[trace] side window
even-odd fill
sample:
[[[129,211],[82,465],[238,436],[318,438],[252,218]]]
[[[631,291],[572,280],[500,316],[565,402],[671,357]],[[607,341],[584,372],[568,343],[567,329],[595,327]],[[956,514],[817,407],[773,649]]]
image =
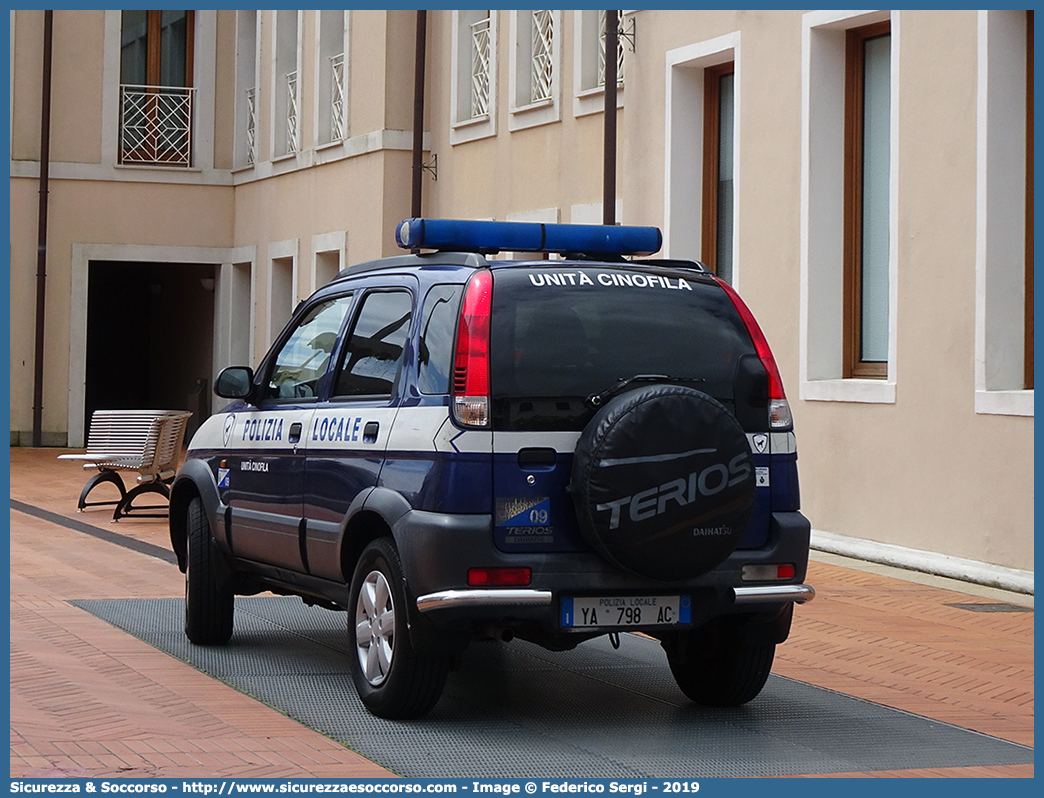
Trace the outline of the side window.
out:
[[[702,260],[718,276],[730,284],[734,284],[733,265],[734,194],[735,110],[735,63],[731,61],[726,63],[704,69],[704,118]]]
[[[890,194],[891,120],[891,46],[890,23],[886,22],[847,30],[846,57],[845,171],[844,177],[845,209],[844,314],[845,378],[887,379],[889,363],[890,299],[890,209],[894,201]]]
[[[407,291],[372,292],[365,296],[347,345],[343,363],[337,381],[334,395],[338,397],[369,396],[390,396],[401,364],[408,335],[412,308],[412,295]]]
[[[453,347],[461,295],[463,291],[462,285],[442,285],[433,287],[426,296],[421,321],[418,358],[419,363],[418,388],[423,394],[445,394],[449,392],[450,376],[452,367]]]
[[[351,303],[351,294],[319,303],[307,312],[276,355],[269,379],[269,396],[277,399],[298,398],[312,398],[318,395],[318,383],[327,370],[329,358],[346,315]]]

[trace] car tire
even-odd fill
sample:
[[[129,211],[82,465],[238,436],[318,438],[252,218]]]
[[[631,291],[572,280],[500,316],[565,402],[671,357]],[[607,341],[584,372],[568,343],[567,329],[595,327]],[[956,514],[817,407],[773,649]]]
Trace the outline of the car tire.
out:
[[[694,578],[713,569],[730,555],[745,534],[753,510],[755,494],[754,466],[746,434],[731,412],[713,397],[687,386],[655,384],[617,395],[599,410],[581,433],[574,455],[570,485],[581,535],[599,553],[617,568],[663,582]]]
[[[227,643],[233,633],[234,607],[234,596],[224,564],[212,538],[208,519],[200,498],[196,497],[189,504],[187,514],[187,564],[185,572],[185,632],[190,641],[198,645],[221,645]]]
[[[736,707],[751,701],[761,692],[770,674],[776,645],[769,643],[755,644],[744,642],[740,628],[717,620],[702,628],[677,634],[672,646],[665,645],[671,671],[680,689],[692,701],[703,706],[718,707]]]
[[[443,691],[449,668],[449,658],[413,650],[407,627],[407,602],[401,561],[393,543],[388,538],[380,538],[368,545],[359,558],[353,577],[350,591],[348,628],[350,645],[350,666],[352,678],[364,706],[375,716],[390,719],[404,719],[422,717],[436,705]]]

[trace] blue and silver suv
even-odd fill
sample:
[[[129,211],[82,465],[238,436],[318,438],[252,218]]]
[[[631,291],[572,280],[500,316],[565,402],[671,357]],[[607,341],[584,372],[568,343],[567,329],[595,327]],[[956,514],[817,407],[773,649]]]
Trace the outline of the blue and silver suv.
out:
[[[197,645],[225,644],[233,633],[234,595],[273,591],[346,613],[353,679],[365,707],[381,717],[421,716],[438,702],[452,661],[472,640],[522,638],[553,650],[567,650],[595,636],[638,630],[660,640],[677,683],[689,698],[704,705],[734,706],[755,698],[768,678],[776,645],[787,638],[794,606],[815,596],[805,580],[810,525],[800,511],[792,418],[773,357],[759,326],[734,290],[695,262],[643,260],[662,246],[658,229],[410,219],[395,232],[406,254],[349,267],[300,306],[256,371],[237,366],[222,371],[214,391],[233,402],[199,428],[171,491],[170,537],[186,580],[186,634]],[[495,252],[538,253],[542,259],[491,260]]]

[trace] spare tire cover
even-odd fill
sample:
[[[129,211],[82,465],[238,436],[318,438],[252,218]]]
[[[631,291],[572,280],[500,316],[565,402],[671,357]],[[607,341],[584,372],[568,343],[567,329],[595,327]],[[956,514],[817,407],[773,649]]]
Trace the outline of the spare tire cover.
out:
[[[582,536],[609,562],[626,571],[657,580],[672,581],[699,576],[724,561],[736,547],[750,522],[755,496],[755,473],[746,435],[732,414],[720,402],[701,392],[685,386],[658,384],[619,394],[602,407],[581,434],[574,456],[571,488]]]

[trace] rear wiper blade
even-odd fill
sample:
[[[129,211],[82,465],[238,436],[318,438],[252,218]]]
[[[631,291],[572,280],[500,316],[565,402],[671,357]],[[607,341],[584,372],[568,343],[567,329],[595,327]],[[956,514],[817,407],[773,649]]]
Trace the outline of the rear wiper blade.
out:
[[[642,374],[620,379],[610,387],[600,392],[591,394],[584,401],[589,407],[596,408],[602,406],[608,399],[636,383],[670,383],[674,384],[699,383],[706,381],[702,378],[690,377],[678,377],[656,374]]]

